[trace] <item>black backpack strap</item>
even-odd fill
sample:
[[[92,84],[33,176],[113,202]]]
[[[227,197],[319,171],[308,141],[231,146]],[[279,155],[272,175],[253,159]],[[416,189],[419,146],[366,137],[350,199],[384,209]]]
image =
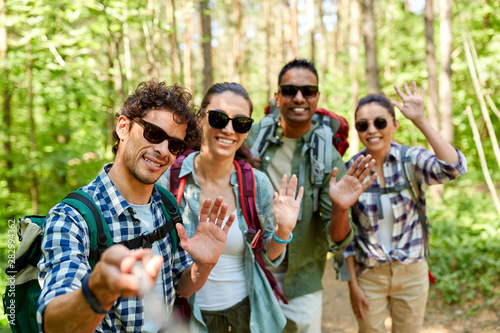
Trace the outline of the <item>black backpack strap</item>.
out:
[[[109,228],[99,207],[97,207],[93,199],[85,192],[81,190],[77,190],[67,195],[61,202],[69,205],[77,210],[82,216],[86,222],[90,233],[90,246],[89,263],[92,269],[93,269],[95,265],[104,251],[113,244]]]

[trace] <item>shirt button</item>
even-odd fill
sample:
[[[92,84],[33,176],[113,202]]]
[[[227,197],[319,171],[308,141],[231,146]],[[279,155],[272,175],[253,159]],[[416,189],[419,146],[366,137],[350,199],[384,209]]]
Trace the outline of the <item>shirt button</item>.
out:
[[[133,223],[135,224],[133,225],[138,226],[139,224],[139,222],[137,221]]]
[[[266,161],[269,161],[270,159],[269,155],[268,157],[267,155],[265,158]]]

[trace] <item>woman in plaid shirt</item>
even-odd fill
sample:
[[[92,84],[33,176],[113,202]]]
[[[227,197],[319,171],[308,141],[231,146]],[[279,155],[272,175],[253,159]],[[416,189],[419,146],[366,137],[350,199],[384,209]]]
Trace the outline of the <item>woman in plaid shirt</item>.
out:
[[[356,129],[360,140],[365,147],[360,154],[371,154],[376,161],[373,170],[377,174],[377,178],[361,196],[352,208],[352,221],[357,228],[354,240],[344,251],[351,279],[349,283],[351,304],[359,324],[359,332],[386,332],[384,322],[388,314],[393,318],[392,332],[418,332],[422,327],[429,287],[428,268],[425,258],[424,234],[414,202],[409,188],[398,191],[394,188],[402,188],[406,184],[401,163],[401,146],[391,140],[399,125],[395,117],[394,106],[398,107],[406,118],[410,119],[425,136],[435,153],[419,148],[411,147],[405,155],[411,157],[411,163],[418,183],[420,196],[425,210],[425,191],[429,185],[446,183],[468,172],[465,157],[441,136],[431,125],[424,112],[424,88],[418,89],[416,83],[412,82],[412,91],[405,82],[403,91],[395,86],[396,93],[401,97],[403,104],[392,102],[381,94],[369,95],[360,100],[355,112]],[[354,163],[357,154],[347,163],[348,167]]]

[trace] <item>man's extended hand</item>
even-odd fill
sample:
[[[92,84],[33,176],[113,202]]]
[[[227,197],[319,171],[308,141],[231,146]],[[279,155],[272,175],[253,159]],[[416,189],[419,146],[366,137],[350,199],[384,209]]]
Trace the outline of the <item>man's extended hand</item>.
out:
[[[300,210],[304,189],[301,187],[296,198],[296,190],[298,181],[296,175],[292,175],[290,182],[287,187],[287,176],[284,175],[281,182],[279,192],[274,194],[273,205],[273,211],[275,219],[279,227],[285,229],[285,231],[290,232],[295,227]]]
[[[176,225],[182,246],[191,256],[196,263],[200,265],[204,265],[215,266],[223,250],[227,237],[227,233],[235,218],[235,214],[231,214],[223,227],[222,226],[228,208],[227,204],[223,203],[223,199],[220,195],[216,199],[212,209],[210,209],[211,203],[210,199],[205,200],[200,212],[200,221],[197,227],[196,232],[191,239],[188,239],[185,229],[180,223]]]
[[[371,169],[375,165],[375,160],[371,158],[371,154],[365,157],[361,154],[351,166],[343,177],[337,182],[336,177],[338,173],[338,169],[336,168],[332,171],[329,186],[329,195],[334,206],[345,210],[352,206],[357,201],[359,197],[364,191],[376,178],[378,174],[374,173],[370,178],[367,179]]]

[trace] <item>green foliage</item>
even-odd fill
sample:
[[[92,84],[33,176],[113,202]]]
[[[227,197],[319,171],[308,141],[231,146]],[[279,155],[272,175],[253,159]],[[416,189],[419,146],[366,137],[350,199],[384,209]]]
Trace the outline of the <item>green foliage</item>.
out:
[[[441,292],[448,303],[460,303],[473,300],[478,294],[482,295],[491,303],[500,301],[500,291],[498,287],[500,280],[500,219],[492,204],[492,199],[485,194],[483,189],[475,187],[471,181],[470,177],[465,176],[452,187],[447,187],[443,201],[437,204],[433,204],[428,210],[429,218],[431,222],[431,250],[429,262],[431,270],[437,281],[436,286]]]

